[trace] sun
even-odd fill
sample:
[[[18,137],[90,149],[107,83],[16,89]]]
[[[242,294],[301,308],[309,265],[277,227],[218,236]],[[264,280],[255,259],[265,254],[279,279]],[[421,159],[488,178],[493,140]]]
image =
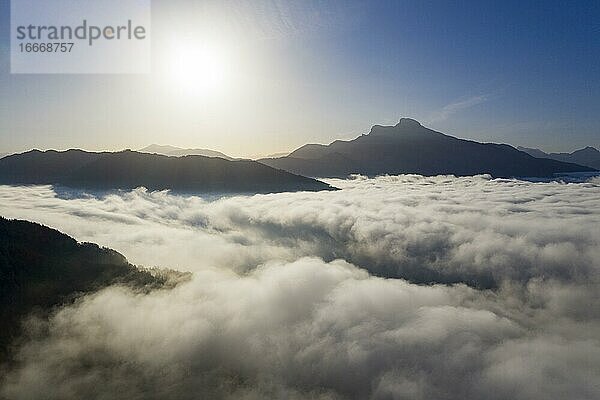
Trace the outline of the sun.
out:
[[[204,44],[181,44],[174,47],[170,60],[169,74],[171,78],[171,83],[176,90],[195,96],[208,97],[215,96],[224,91],[229,84],[230,72],[230,64],[225,49],[214,45]]]

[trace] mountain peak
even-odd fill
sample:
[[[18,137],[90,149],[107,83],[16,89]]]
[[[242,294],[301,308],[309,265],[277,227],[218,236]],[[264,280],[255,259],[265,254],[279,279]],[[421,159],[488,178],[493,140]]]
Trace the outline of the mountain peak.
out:
[[[532,157],[510,146],[490,143],[482,143],[446,135],[423,126],[415,119],[403,118],[394,126],[374,125],[369,133],[347,141],[335,141],[328,145],[317,145],[305,146],[286,157],[275,159],[264,159],[260,161],[270,166],[302,175],[332,177],[345,177],[351,174],[360,174],[370,176],[405,174],[471,176],[469,175],[489,174],[495,177],[547,177],[557,173],[580,172],[593,172],[592,167],[542,158]]]
[[[161,154],[167,152],[171,152],[175,151],[182,150],[181,148],[169,145],[152,144],[138,151],[148,153],[154,153]]]
[[[401,118],[397,124],[393,126],[373,125],[369,134],[375,136],[386,135],[395,135],[400,132],[403,134],[421,134],[425,128],[417,121],[413,119],[409,118]]]
[[[396,127],[408,128],[413,127],[422,127],[422,125],[416,120],[409,118],[401,118],[397,124],[396,123]]]

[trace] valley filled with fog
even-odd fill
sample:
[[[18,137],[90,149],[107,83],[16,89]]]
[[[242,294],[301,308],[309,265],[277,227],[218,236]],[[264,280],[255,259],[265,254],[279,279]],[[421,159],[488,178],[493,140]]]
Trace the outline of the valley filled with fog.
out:
[[[527,399],[600,398],[600,178],[594,177],[580,183],[534,182],[478,176],[470,177],[402,175],[325,181],[342,190],[244,196],[202,197],[139,189],[93,196],[42,186],[0,186],[0,215],[42,223],[80,240],[116,249],[135,265],[192,272],[191,278],[172,288],[143,292],[120,286],[108,287],[57,310],[48,321],[31,319],[13,364],[5,367],[0,396],[13,399],[71,398],[152,399],[234,398],[239,399],[285,398],[294,399]]]

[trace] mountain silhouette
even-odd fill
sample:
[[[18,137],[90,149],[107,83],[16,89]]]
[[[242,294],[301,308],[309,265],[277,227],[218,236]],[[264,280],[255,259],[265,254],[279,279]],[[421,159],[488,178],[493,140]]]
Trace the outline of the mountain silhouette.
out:
[[[0,217],[0,318],[2,325],[0,332],[0,356],[6,354],[8,345],[20,332],[19,320],[34,311],[42,314],[63,303],[73,301],[76,297],[116,283],[139,288],[153,288],[163,286],[166,282],[166,277],[141,270],[128,263],[125,257],[115,251],[89,243],[79,243],[74,239],[53,229],[34,223],[18,220],[10,220]]]
[[[173,157],[129,151],[96,153],[79,150],[55,151],[45,151],[33,150],[25,153],[13,155],[0,159],[0,184],[50,184],[76,188],[108,190],[113,189],[129,189],[143,186],[150,190],[172,189],[176,191],[195,192],[234,192],[263,193],[304,190],[311,191],[334,189],[322,182],[273,168],[254,161],[246,160],[231,161],[216,157],[192,156]]]
[[[593,147],[589,146],[571,153],[547,153],[541,150],[533,148],[521,147],[519,145],[518,149],[529,154],[534,157],[541,158],[546,158],[565,162],[574,163],[600,170],[600,151]]]
[[[217,157],[222,158],[228,160],[235,160],[235,158],[229,156],[221,152],[216,151],[207,149],[186,149],[168,145],[163,145],[153,144],[137,151],[143,153],[147,153],[165,155],[178,157],[190,155],[198,155],[208,157]]]
[[[594,171],[589,167],[553,160],[536,158],[505,144],[481,143],[449,136],[429,129],[412,119],[403,118],[394,126],[373,126],[370,132],[350,141],[337,140],[328,145],[310,144],[301,147],[286,157],[259,159],[264,164],[306,176],[321,177],[345,177],[351,174],[361,174],[369,176],[411,173],[429,176],[447,174],[464,176],[488,173],[495,177],[546,177],[557,173]]]

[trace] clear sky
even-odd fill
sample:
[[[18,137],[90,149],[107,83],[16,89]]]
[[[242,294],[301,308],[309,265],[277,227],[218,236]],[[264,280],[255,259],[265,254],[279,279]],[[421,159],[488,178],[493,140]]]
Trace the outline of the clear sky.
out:
[[[307,142],[327,143],[338,138],[351,138],[368,131],[372,124],[393,124],[402,116],[412,117],[437,130],[460,137],[538,147],[548,151],[571,150],[588,145],[600,147],[600,2],[596,1],[307,1],[247,1],[157,0],[152,2],[152,75],[11,75],[9,51],[9,1],[0,0],[0,153],[36,148],[135,149],[153,143],[210,148],[236,156],[255,156],[293,149]],[[207,49],[220,76],[208,82],[206,76],[215,72],[178,53],[189,54],[198,48]]]

